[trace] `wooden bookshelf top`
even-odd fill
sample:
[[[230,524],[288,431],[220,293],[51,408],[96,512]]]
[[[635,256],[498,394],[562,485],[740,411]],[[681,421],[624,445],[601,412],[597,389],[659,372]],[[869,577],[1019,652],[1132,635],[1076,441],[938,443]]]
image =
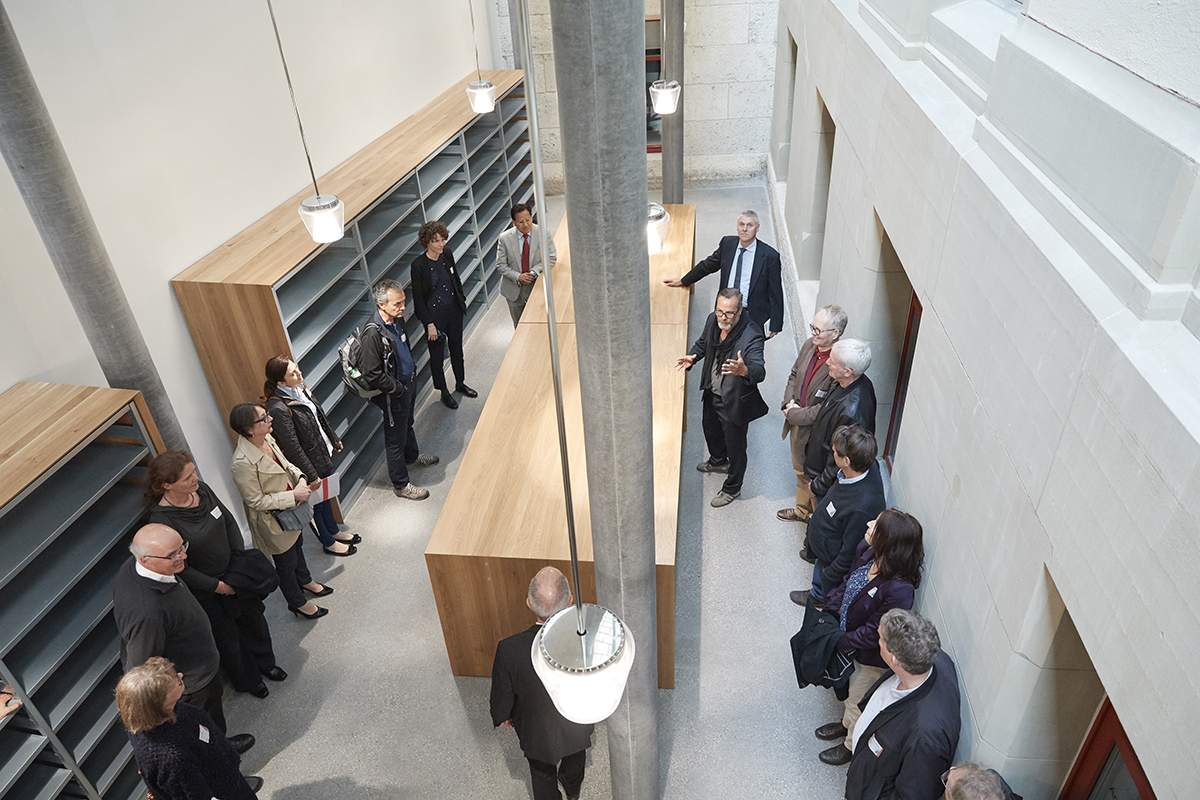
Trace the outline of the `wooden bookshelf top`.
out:
[[[20,382],[0,396],[0,507],[6,505],[39,477],[125,406],[141,399],[138,391],[34,382]]]
[[[352,219],[478,116],[471,110],[466,93],[466,84],[478,77],[473,72],[432,101],[326,174],[318,179],[323,194],[334,194],[344,202],[346,220]],[[299,203],[313,192],[307,184],[301,191],[173,279],[174,283],[182,282],[274,285],[319,246],[310,238],[298,213]],[[482,76],[496,84],[497,100],[523,78],[521,70],[492,70]]]

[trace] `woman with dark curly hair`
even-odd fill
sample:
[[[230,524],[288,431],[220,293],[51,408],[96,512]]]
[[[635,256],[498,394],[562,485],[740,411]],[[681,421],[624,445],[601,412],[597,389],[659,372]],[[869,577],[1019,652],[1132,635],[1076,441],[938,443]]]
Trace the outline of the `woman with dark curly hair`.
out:
[[[884,511],[873,521],[868,523],[864,540],[859,543],[854,561],[847,576],[837,588],[830,591],[825,609],[839,610],[841,627],[844,632],[836,647],[844,654],[855,653],[855,669],[851,677],[842,721],[829,723],[816,729],[816,737],[825,740],[846,740],[818,754],[821,761],[836,765],[848,763],[853,755],[850,747],[854,726],[861,712],[858,705],[867,691],[888,669],[880,654],[878,631],[880,620],[887,611],[898,608],[911,611],[916,587],[920,585],[924,559],[922,526],[915,517],[892,507]]]
[[[441,394],[442,402],[451,409],[458,408],[458,403],[448,389],[444,372],[444,352],[448,342],[452,367],[456,380],[456,391],[468,398],[478,397],[478,393],[465,384],[462,342],[464,318],[467,306],[460,278],[456,271],[453,253],[446,249],[449,231],[441,221],[425,222],[419,230],[418,241],[426,250],[415,258],[411,265],[411,281],[415,314],[425,326],[433,385]]]

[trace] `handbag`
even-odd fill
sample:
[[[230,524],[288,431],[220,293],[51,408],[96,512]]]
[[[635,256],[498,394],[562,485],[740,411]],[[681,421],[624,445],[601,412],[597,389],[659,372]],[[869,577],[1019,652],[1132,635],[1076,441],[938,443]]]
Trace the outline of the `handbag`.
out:
[[[271,511],[271,515],[275,518],[283,531],[301,531],[313,520],[314,516],[312,505],[306,502],[290,508]]]

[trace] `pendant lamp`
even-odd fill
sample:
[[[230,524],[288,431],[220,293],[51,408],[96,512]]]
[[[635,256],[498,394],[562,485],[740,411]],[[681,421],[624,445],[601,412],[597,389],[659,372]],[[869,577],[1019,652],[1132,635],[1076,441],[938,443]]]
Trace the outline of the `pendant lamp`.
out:
[[[600,606],[582,603],[569,466],[553,287],[552,269],[545,269],[541,276],[547,309],[549,342],[571,563],[574,606],[562,610],[547,620],[535,638],[530,653],[534,668],[559,712],[569,720],[584,724],[599,722],[612,714],[620,703],[634,658],[634,641],[632,632],[614,612]],[[543,207],[544,187],[529,15],[526,0],[517,3],[521,29],[535,193],[539,211]],[[542,252],[549,252],[548,224],[538,224],[538,234]]]
[[[648,251],[650,255],[658,254],[663,249],[670,221],[670,215],[662,205],[655,203],[648,203],[647,236]]]
[[[271,0],[267,0],[268,7],[283,67],[299,129],[315,193],[314,197],[307,198],[301,202],[299,214],[314,242],[327,243],[339,240],[344,237],[344,204],[333,194],[322,195],[318,187],[303,129],[301,120],[284,54]]]
[[[472,109],[476,114],[489,113],[495,108],[496,88],[493,82],[483,80],[479,64],[478,47],[475,25],[473,15],[473,6],[471,0],[467,0],[469,9],[473,42],[474,46],[478,80],[469,83],[467,87],[468,98]]]
[[[653,81],[650,87],[650,92],[652,107],[655,112],[660,115],[668,115],[676,112],[681,91],[681,85],[675,80],[668,81],[662,80]]]

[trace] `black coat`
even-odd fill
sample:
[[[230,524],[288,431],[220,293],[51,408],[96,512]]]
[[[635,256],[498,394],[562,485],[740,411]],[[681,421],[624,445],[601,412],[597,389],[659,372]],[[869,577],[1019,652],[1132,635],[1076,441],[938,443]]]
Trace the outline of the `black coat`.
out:
[[[401,395],[408,389],[407,384],[401,382],[397,376],[397,357],[392,337],[385,328],[381,315],[377,310],[363,327],[360,340],[360,357],[361,371],[365,380],[370,387],[387,395]],[[399,329],[404,332],[403,319],[398,319]]]
[[[769,410],[756,385],[765,378],[765,363],[763,355],[764,337],[761,327],[744,314],[722,342],[715,312],[710,314],[700,337],[688,352],[697,357],[692,366],[702,364],[701,390],[720,391],[724,413],[731,422],[738,425],[744,425],[767,414]],[[737,358],[739,351],[748,370],[748,376],[723,375],[720,387],[711,387],[711,365],[715,359],[721,362]]]
[[[882,710],[865,729],[858,731],[855,751],[849,766],[845,796],[847,800],[873,800],[893,797],[897,800],[918,800],[941,797],[944,791],[940,777],[951,765],[958,742],[961,724],[959,690],[955,666],[944,650],[937,656],[932,675],[920,687],[907,696]],[[863,710],[879,685],[895,674],[889,670],[868,691],[859,704]],[[877,756],[872,748],[872,742],[880,748]]]
[[[434,321],[428,304],[433,290],[432,274],[435,264],[423,252],[414,259],[410,267],[412,294],[415,314],[425,326]],[[457,272],[453,254],[447,246],[442,255],[452,283],[454,297],[459,311],[464,314],[467,307],[465,296],[460,277]]]
[[[140,773],[155,800],[209,800],[214,797],[223,800],[255,800],[256,796],[239,771],[240,756],[212,719],[202,710],[181,701],[174,708],[176,720],[165,722],[152,729],[128,734]]]
[[[811,479],[811,492],[814,498],[820,498],[835,482],[838,469],[834,461],[831,442],[833,434],[839,426],[859,426],[875,434],[876,400],[873,385],[867,375],[862,375],[846,388],[836,384],[824,401],[811,430],[806,448],[804,467],[805,475]]]
[[[837,650],[837,645],[842,634],[837,613],[816,608],[810,600],[806,608],[801,629],[790,640],[795,670],[799,688],[804,688],[810,684],[834,688],[837,699],[844,700],[848,695],[848,684],[853,671],[853,660]]]
[[[510,720],[516,732],[523,751],[527,758],[555,764],[565,757],[589,748],[594,725],[571,722],[560,714],[534,669],[531,658],[531,650],[534,639],[541,626],[536,624],[524,631],[501,640],[497,647],[492,674],[490,709],[494,726]]]
[[[913,606],[915,589],[912,584],[898,577],[882,579],[878,576],[868,582],[855,598],[848,608],[843,608],[842,604],[849,575],[875,558],[873,552],[865,540],[858,544],[855,558],[840,585],[827,593],[826,608],[839,609],[839,615],[846,619],[846,629],[838,644],[838,650],[844,653],[855,652],[855,659],[858,663],[886,669],[888,665],[882,660],[878,643],[878,625],[884,613],[895,608],[910,610]]]
[[[758,239],[755,250],[748,295],[744,302],[751,319],[765,330],[770,319],[770,330],[777,333],[782,330],[784,311],[780,255],[774,248]],[[682,277],[681,282],[687,287],[708,275],[720,270],[722,287],[728,287],[740,241],[736,235],[723,237],[717,249]]]
[[[836,483],[815,502],[815,509],[807,524],[808,547],[821,564],[821,582],[826,590],[837,587],[847,575],[853,562],[858,544],[863,541],[867,524],[887,508],[879,465],[876,461],[862,479],[852,483]]]
[[[286,458],[304,473],[307,481],[311,484],[334,473],[334,464],[321,433],[322,428],[335,448],[341,443],[319,404],[313,401],[317,411],[315,415],[307,405],[278,391],[268,399],[267,408],[273,419],[272,435]],[[300,388],[311,400],[313,395],[305,387]]]

